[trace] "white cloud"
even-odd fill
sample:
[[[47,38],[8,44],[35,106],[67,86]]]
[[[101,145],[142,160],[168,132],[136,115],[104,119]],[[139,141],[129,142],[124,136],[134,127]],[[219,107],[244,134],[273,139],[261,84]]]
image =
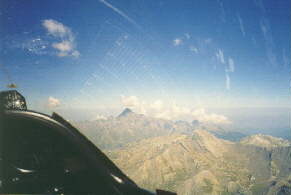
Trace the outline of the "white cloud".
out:
[[[228,73],[226,73],[225,78],[226,82],[225,80],[226,84],[226,89],[229,90],[230,90],[230,77]]]
[[[184,34],[187,39],[190,39],[191,37],[189,33],[186,33]]]
[[[234,72],[235,70],[234,60],[231,58],[228,59],[228,64],[229,66],[227,70],[227,72]]]
[[[230,84],[231,82],[230,77],[230,73],[233,73],[235,71],[235,67],[234,60],[232,58],[228,58],[228,68],[226,64],[225,71],[225,88],[228,90],[230,90]]]
[[[227,117],[213,113],[207,113],[205,109],[204,108],[196,109],[192,109],[185,107],[180,106],[175,103],[170,104],[166,104],[161,100],[157,100],[152,103],[146,103],[145,101],[141,101],[140,99],[135,96],[121,96],[121,102],[123,106],[128,107],[132,109],[136,112],[142,114],[148,115],[153,117],[166,119],[171,120],[180,120],[189,119],[190,121],[194,120],[198,120],[200,122],[204,123],[225,124],[229,124],[231,123]]]
[[[182,44],[183,41],[181,40],[183,39],[177,38],[173,40],[173,44],[174,46],[178,46]]]
[[[191,114],[194,118],[200,122],[205,123],[223,124],[229,124],[231,123],[227,117],[223,115],[219,115],[214,113],[207,113],[205,109],[204,108],[200,108],[192,111]]]
[[[61,23],[51,19],[48,19],[43,21],[43,26],[47,29],[48,33],[56,37],[60,37],[71,36],[72,34],[69,28],[65,26]]]
[[[243,21],[240,16],[241,15],[237,14],[238,22],[239,20],[240,29],[243,35],[244,37],[246,33],[245,32],[244,28]]]
[[[128,108],[132,109],[136,112],[140,113],[141,114],[145,114],[147,113],[146,104],[144,101],[138,100],[140,99],[136,96],[121,96],[121,102],[122,106]]]
[[[190,46],[189,50],[190,48],[190,52],[191,51],[197,54],[198,52],[198,48],[194,47],[195,46]]]
[[[60,100],[51,96],[48,98],[48,106],[51,107],[56,107],[60,106],[61,102],[60,104]]]
[[[79,51],[75,49],[75,44],[76,46],[74,34],[72,32],[70,28],[55,20],[49,19],[46,20],[44,20],[42,24],[47,31],[49,35],[53,36],[54,37],[59,40],[58,42],[54,42],[51,46],[58,51],[57,55],[60,57],[68,56],[79,57],[80,55]]]
[[[220,49],[216,52],[216,56],[219,61],[223,64],[225,63],[224,56],[224,54],[222,50]]]
[[[92,117],[92,121],[97,120],[107,120],[107,117],[106,117],[102,115],[96,115],[93,119]]]
[[[140,102],[138,98],[135,96],[121,96],[121,102],[124,107],[132,108],[136,108],[136,107],[140,106]]]
[[[193,121],[193,120],[197,120],[202,123],[224,124],[229,124],[231,123],[227,117],[222,115],[220,115],[213,113],[207,113],[205,109],[204,108],[196,109],[191,109],[184,107],[178,106],[177,104],[173,104],[168,107],[163,109],[158,112],[154,112],[154,116],[158,118],[162,118],[170,120],[178,120],[182,119],[187,118]]]
[[[72,50],[73,48],[73,46],[71,42],[69,41],[64,41],[57,43],[53,43],[52,46],[53,48],[57,49],[61,52],[68,52]]]
[[[80,55],[79,51],[75,50],[76,51],[73,51],[71,55],[74,57],[78,58]]]
[[[157,110],[161,110],[163,107],[163,102],[160,100],[156,100],[152,105],[151,103],[151,108]]]

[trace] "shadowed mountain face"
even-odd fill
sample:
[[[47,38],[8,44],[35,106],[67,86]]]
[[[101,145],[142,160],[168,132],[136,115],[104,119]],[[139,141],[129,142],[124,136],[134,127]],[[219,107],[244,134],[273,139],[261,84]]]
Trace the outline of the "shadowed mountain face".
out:
[[[105,120],[89,121],[75,124],[99,147],[105,150],[108,156],[128,175],[141,186],[153,190],[157,188],[167,189],[171,191],[176,191],[180,194],[209,194],[213,195],[218,194],[288,194],[291,190],[291,147],[288,141],[270,136],[262,135],[254,135],[246,137],[238,132],[228,132],[216,126],[205,124],[201,124],[196,120],[191,124],[184,121],[173,121],[147,117],[133,112],[129,109],[125,109],[118,117],[111,117]],[[239,139],[236,138],[238,134],[245,138]]]

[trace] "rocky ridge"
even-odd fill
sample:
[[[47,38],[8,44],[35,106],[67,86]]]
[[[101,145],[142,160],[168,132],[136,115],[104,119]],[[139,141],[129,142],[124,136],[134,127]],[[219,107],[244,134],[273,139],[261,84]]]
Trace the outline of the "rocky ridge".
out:
[[[260,134],[256,135],[246,136],[237,132],[228,132],[215,125],[202,124],[197,121],[190,123],[183,121],[173,121],[154,118],[135,113],[129,109],[125,109],[119,116],[91,121],[86,121],[74,124],[100,148],[105,151],[110,158],[128,175],[142,187],[153,190],[160,188],[178,192],[178,194],[209,194],[213,195],[218,194],[245,194],[249,195],[256,194],[285,194],[291,191],[291,147],[289,141],[282,139]],[[230,137],[230,140],[222,139],[220,139]],[[237,137],[244,137],[238,140]]]
[[[200,130],[196,130],[192,136],[175,134],[146,139],[139,142],[129,144],[124,148],[106,152],[120,168],[140,185],[146,188],[151,189],[162,188],[178,192],[178,194],[264,194],[272,194],[283,189],[287,190],[291,189],[291,147],[277,147],[270,151],[263,147],[260,147],[227,141],[218,138],[206,131]]]

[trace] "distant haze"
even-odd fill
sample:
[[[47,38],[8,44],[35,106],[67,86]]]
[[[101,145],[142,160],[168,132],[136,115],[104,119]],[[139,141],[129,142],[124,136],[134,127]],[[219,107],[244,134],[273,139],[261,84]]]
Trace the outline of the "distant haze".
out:
[[[232,131],[238,131],[247,134],[263,133],[286,138],[290,139],[291,135],[290,122],[290,108],[209,108],[205,109],[210,113],[215,113],[226,116],[232,123],[231,124],[221,125],[224,129]],[[122,112],[123,108],[115,108],[100,110],[91,108],[93,109],[70,109],[64,110],[60,109],[55,111],[63,115],[66,118],[72,121],[82,121],[89,120],[87,121],[97,120],[104,117],[113,116],[118,116]],[[191,120],[187,120],[185,121],[191,122]]]

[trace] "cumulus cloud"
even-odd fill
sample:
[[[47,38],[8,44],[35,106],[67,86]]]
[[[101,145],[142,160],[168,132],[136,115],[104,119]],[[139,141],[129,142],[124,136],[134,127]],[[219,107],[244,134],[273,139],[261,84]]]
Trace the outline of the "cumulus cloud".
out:
[[[135,96],[121,96],[121,102],[124,107],[133,108],[135,108],[139,106],[140,104],[140,103],[139,99]]]
[[[51,46],[55,49],[56,49],[58,53],[56,54],[60,57],[69,56],[75,57],[79,57],[80,55],[79,51],[77,50],[76,49],[75,37],[70,28],[55,20],[49,19],[45,19],[42,24],[45,29],[46,29],[48,34],[58,40],[58,42],[54,42]]]
[[[59,37],[72,36],[71,30],[67,27],[65,26],[61,23],[57,21],[50,19],[48,19],[43,21],[43,26],[47,29],[48,33],[56,37]]]
[[[56,50],[57,49],[62,52],[67,52],[71,50],[72,50],[73,45],[72,44],[70,41],[64,41],[57,43],[53,43],[52,47],[53,46]]]
[[[173,40],[173,44],[174,46],[178,46],[182,44],[183,41],[181,40],[183,39],[177,38]]]
[[[146,114],[147,112],[146,107],[146,103],[144,101],[138,100],[140,99],[136,96],[121,96],[121,102],[122,106],[128,108],[132,109],[136,112],[140,113],[141,114]]]
[[[220,49],[218,49],[217,53],[216,51],[216,56],[219,61],[223,64],[225,63],[224,54],[222,50]]]
[[[121,102],[123,106],[128,107],[132,109],[136,112],[142,114],[143,114],[154,117],[159,118],[170,120],[177,120],[186,119],[186,118],[192,121],[196,120],[202,123],[225,124],[229,124],[231,123],[227,117],[222,115],[220,115],[213,113],[209,113],[203,108],[195,109],[191,109],[186,107],[180,106],[175,103],[170,104],[166,104],[161,100],[157,100],[152,103],[145,103],[147,102],[141,100],[135,96],[121,96]]]
[[[51,96],[48,98],[48,106],[54,108],[52,107],[57,107],[61,105],[60,100]]]
[[[182,119],[187,118],[191,120],[196,120],[202,123],[223,124],[229,124],[231,123],[227,117],[222,115],[220,115],[213,113],[208,113],[204,108],[194,109],[190,109],[186,107],[179,106],[175,103],[158,111],[156,110],[152,111],[154,117],[161,118],[171,120],[178,120]]]
[[[198,120],[199,122],[206,123],[224,124],[229,124],[231,123],[227,117],[223,115],[219,115],[214,113],[207,113],[205,109],[204,108],[200,108],[200,109],[193,110],[191,113],[194,118],[197,118],[194,120]]]

